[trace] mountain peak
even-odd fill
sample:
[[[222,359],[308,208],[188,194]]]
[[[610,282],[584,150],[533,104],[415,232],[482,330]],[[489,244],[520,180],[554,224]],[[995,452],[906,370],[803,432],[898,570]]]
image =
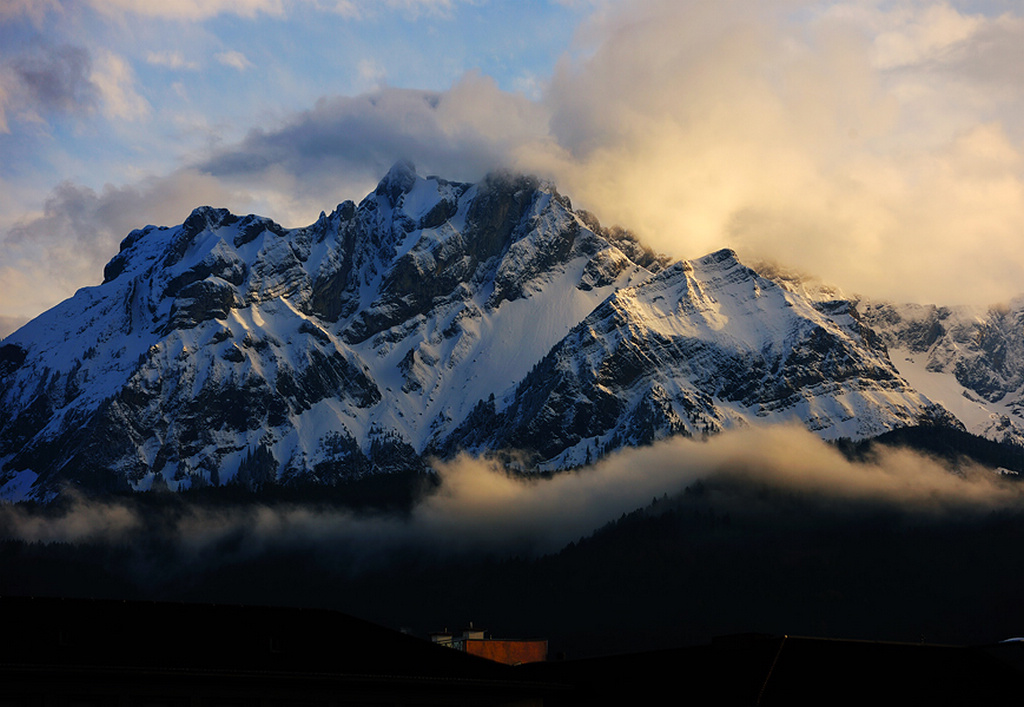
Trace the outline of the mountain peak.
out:
[[[216,208],[209,206],[201,206],[194,209],[183,224],[183,229],[195,235],[208,228],[215,228],[222,225],[230,225],[239,219],[226,208]]]
[[[409,192],[413,187],[418,176],[414,164],[407,160],[403,159],[394,163],[377,187],[375,193],[379,195],[386,195],[392,204],[395,204],[401,195]]]
[[[741,263],[735,251],[729,248],[724,248],[707,255],[699,259],[700,264],[707,266],[712,266],[723,270],[728,269]]]

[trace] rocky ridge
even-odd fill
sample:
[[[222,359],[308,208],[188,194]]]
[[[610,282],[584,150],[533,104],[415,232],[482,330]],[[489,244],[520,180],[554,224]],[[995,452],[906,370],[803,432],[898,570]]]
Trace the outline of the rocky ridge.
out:
[[[1024,446],[1024,299],[1019,298],[1005,304],[988,307],[969,306],[949,307],[926,305],[863,302],[860,306],[865,322],[876,331],[889,350],[894,364],[913,385],[951,410],[972,433],[998,441]]]

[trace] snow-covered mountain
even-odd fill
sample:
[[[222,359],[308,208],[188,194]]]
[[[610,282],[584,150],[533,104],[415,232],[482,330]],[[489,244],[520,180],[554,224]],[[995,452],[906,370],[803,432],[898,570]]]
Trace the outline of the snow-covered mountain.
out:
[[[128,235],[106,268],[102,285],[84,289],[11,335],[0,344],[0,497],[49,499],[66,483],[96,490],[170,488],[229,483],[331,484],[361,474],[424,468],[427,455],[505,451],[528,468],[555,469],[576,466],[616,448],[675,434],[701,435],[740,425],[797,419],[826,438],[868,436],[927,419],[957,421],[906,382],[854,304],[760,275],[727,250],[673,265],[621,229],[603,227],[548,184],[526,176],[494,173],[476,186],[417,175],[409,163],[398,163],[359,205],[346,201],[308,227],[288,230],[267,219],[202,207],[175,228],[147,226]]]
[[[859,305],[865,322],[875,330],[888,347],[891,358],[903,377],[917,389],[955,414],[972,433],[998,441],[1024,445],[1024,298],[1018,298],[1005,305],[990,307],[947,307],[865,302]]]
[[[507,448],[531,450],[534,464],[555,469],[582,464],[620,446],[643,444],[670,435],[706,435],[734,426],[796,419],[826,439],[867,437],[926,420],[956,423],[947,412],[908,386],[894,368],[878,338],[862,324],[850,301],[814,301],[783,287],[742,265],[731,250],[722,250],[699,259],[674,263],[641,283],[618,290],[572,330],[498,406],[483,403],[450,439],[451,448],[464,447],[478,452]]]

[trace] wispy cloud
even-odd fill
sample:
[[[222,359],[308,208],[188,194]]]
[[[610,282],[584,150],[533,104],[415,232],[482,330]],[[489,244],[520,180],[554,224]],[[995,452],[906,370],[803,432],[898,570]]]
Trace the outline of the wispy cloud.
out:
[[[252,68],[253,64],[242,52],[233,50],[216,54],[215,58],[223,65],[242,71]]]
[[[289,5],[304,4],[338,14],[348,19],[359,20],[375,18],[385,13],[398,13],[410,20],[425,16],[448,17],[456,5],[472,0],[293,0],[289,2],[282,0],[165,0],[159,3],[146,0],[83,0],[89,5],[102,14],[122,17],[128,15],[174,20],[205,20],[221,15],[231,15],[254,19],[261,15],[276,17],[286,16]],[[59,13],[71,0],[5,0],[0,6],[0,20],[22,17],[28,17],[39,24],[51,12]]]
[[[0,4],[0,22],[13,20],[27,17],[35,26],[41,26],[48,13],[61,11],[61,0],[6,0]]]
[[[147,0],[87,0],[95,9],[106,14],[119,15],[130,14],[155,18],[181,20],[202,20],[221,15],[234,15],[251,18],[263,14],[281,17],[284,13],[284,2],[280,0],[163,0],[159,2],[151,2]]]
[[[357,65],[357,72],[360,79],[363,83],[373,88],[378,88],[383,82],[386,77],[386,71],[379,63],[372,59],[361,59]]]
[[[416,19],[424,15],[438,17],[444,17],[449,16],[455,5],[466,0],[334,0],[328,6],[335,12],[349,19],[359,20],[377,17],[384,13],[398,12],[409,19]]]
[[[134,71],[125,59],[109,51],[103,51],[98,56],[91,76],[92,82],[99,88],[104,113],[111,118],[132,121],[145,119],[151,113],[151,105],[136,91]]]
[[[176,70],[196,70],[200,68],[200,63],[196,61],[186,59],[183,53],[179,51],[169,51],[155,52],[151,51],[146,53],[146,62],[150,64]]]

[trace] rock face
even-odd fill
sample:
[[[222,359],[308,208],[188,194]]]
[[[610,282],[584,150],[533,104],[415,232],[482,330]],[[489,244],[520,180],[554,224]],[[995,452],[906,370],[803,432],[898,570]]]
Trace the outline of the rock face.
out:
[[[531,462],[543,468],[560,468],[583,464],[621,446],[643,444],[671,435],[709,435],[733,426],[768,421],[797,420],[826,438],[862,438],[927,419],[957,425],[948,413],[912,389],[900,377],[877,338],[861,323],[852,303],[843,300],[814,302],[773,282],[741,264],[731,250],[723,250],[693,261],[676,263],[636,285],[620,289],[601,304],[552,349],[520,383],[500,410],[491,404],[482,404],[449,440],[448,452],[462,446],[478,452],[508,448],[529,450]]]
[[[351,476],[425,468],[428,455],[510,450],[529,468],[554,469],[580,465],[616,448],[676,434],[705,435],[736,425],[794,420],[830,437],[861,437],[949,414],[906,384],[851,301],[815,298],[746,268],[730,250],[671,265],[620,228],[605,228],[545,182],[502,172],[474,185],[418,176],[410,163],[398,163],[360,204],[346,201],[308,227],[289,230],[259,216],[238,217],[222,209],[198,208],[177,228],[147,226],[128,235],[104,272],[103,284],[84,289],[5,339],[0,347],[0,497],[51,499],[65,484],[97,490],[171,488],[237,482],[256,488],[266,483],[331,485]]]
[[[990,307],[946,307],[866,302],[861,304],[865,322],[875,329],[891,351],[894,363],[913,384],[934,399],[939,400],[962,420],[971,432],[998,441],[1024,445],[1024,299],[1018,298],[1008,304]]]

